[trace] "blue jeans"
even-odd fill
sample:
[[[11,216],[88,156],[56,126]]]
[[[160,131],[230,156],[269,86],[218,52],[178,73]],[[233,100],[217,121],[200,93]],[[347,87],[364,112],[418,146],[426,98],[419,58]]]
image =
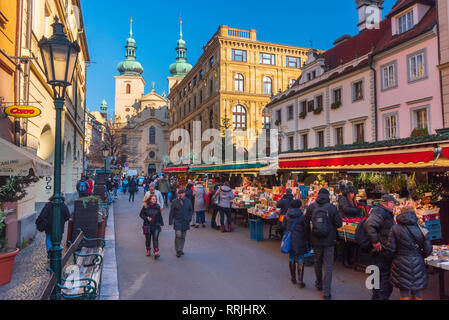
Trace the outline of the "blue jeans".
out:
[[[293,262],[304,263],[304,255],[294,255],[290,253],[289,254],[289,258],[290,262]]]
[[[205,211],[196,211],[196,223],[199,224],[204,224],[205,222]]]
[[[51,236],[50,234],[46,234],[46,248],[47,252],[51,250],[50,249],[52,248]]]
[[[117,195],[118,189],[114,188],[113,190],[113,194],[116,199],[117,197]]]

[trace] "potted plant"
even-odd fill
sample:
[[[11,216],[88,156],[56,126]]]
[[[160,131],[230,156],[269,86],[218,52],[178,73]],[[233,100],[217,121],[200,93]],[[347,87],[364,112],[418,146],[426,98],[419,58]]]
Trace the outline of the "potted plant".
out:
[[[19,251],[19,248],[9,248],[7,243],[6,230],[6,217],[15,210],[6,209],[6,204],[16,202],[24,198],[27,193],[26,189],[29,185],[38,181],[40,179],[32,175],[25,177],[0,177],[0,286],[10,282],[12,276],[15,258]]]
[[[307,114],[307,112],[306,111],[302,111],[299,115],[300,120],[301,119],[305,119],[305,118]]]
[[[323,107],[319,107],[317,108],[312,112],[315,114],[316,115],[320,114],[323,110]]]
[[[411,136],[412,137],[416,137],[425,136],[429,134],[427,128],[416,128],[412,131]]]
[[[279,126],[281,124],[280,120],[276,120],[275,123],[276,126]]]
[[[334,109],[338,109],[341,105],[342,104],[341,101],[336,101],[331,104],[331,109],[336,110]]]

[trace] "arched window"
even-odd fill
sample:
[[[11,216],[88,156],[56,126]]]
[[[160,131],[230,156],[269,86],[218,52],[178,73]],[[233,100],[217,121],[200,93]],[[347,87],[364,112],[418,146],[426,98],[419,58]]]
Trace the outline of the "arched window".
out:
[[[152,144],[156,144],[155,137],[156,139],[156,130],[154,126],[151,126],[149,129],[149,143]]]
[[[268,109],[268,107],[267,107],[262,110],[262,129],[270,129],[270,113]]]
[[[131,92],[131,85],[130,84],[126,84],[126,94],[130,94]]]
[[[242,74],[236,74],[235,77],[235,91],[239,92],[243,92],[244,90],[244,78]]]
[[[233,108],[233,127],[235,131],[237,129],[246,130],[247,116],[246,108],[240,105],[238,105]]]
[[[263,78],[264,94],[272,94],[272,79],[269,77],[265,77]]]

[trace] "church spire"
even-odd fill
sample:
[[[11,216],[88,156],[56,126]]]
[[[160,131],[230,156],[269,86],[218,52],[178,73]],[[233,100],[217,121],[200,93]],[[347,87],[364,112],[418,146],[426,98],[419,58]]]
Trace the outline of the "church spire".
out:
[[[182,30],[182,17],[180,17],[180,40],[182,40],[182,35],[183,37]]]
[[[177,45],[175,49],[177,53],[176,58],[176,62],[170,65],[170,66],[169,70],[173,78],[174,77],[184,77],[192,68],[192,67],[188,62],[187,64],[186,53],[187,50],[186,43],[182,38],[183,37],[182,30],[182,20],[180,17],[180,31],[179,38],[177,42]]]
[[[125,55],[126,59],[118,64],[117,68],[121,75],[139,75],[139,76],[143,73],[143,69],[140,63],[136,61],[136,52],[137,48],[136,46],[136,42],[133,37],[132,26],[133,21],[131,16],[130,23],[130,28],[129,37],[126,41],[125,51]]]
[[[131,16],[130,23],[130,30],[129,37],[132,38],[133,37],[132,26],[133,21]]]

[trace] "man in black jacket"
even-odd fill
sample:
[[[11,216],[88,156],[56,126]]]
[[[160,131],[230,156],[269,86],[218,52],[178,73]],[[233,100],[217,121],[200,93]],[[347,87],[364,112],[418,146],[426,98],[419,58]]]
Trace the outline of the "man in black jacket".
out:
[[[372,260],[372,264],[378,266],[380,273],[380,289],[373,289],[372,296],[372,300],[388,300],[393,290],[390,281],[391,266],[392,260],[388,250],[386,250],[388,244],[388,240],[391,228],[395,224],[393,210],[399,203],[391,194],[386,194],[382,196],[380,205],[372,209],[368,218],[364,225],[366,234],[370,240],[373,246]]]
[[[289,188],[286,189],[286,193],[282,198],[282,199],[277,202],[277,208],[280,208],[280,215],[285,215],[287,212],[290,206],[290,204],[293,200],[294,196],[293,198],[292,190]]]
[[[184,255],[183,248],[184,248],[186,233],[190,228],[189,225],[193,215],[193,208],[192,203],[189,199],[185,197],[185,190],[178,190],[178,198],[173,201],[171,205],[169,217],[169,225],[174,225],[175,235],[175,245],[176,255],[178,258]]]
[[[332,267],[334,259],[334,249],[336,242],[337,229],[342,226],[342,221],[337,209],[334,205],[330,203],[330,192],[326,189],[322,188],[319,192],[316,202],[312,203],[307,210],[305,221],[308,238],[313,247],[315,260],[314,264],[316,277],[315,287],[320,291],[324,290],[324,299],[329,300],[331,297]],[[324,268],[324,284],[323,281],[323,266]]]

